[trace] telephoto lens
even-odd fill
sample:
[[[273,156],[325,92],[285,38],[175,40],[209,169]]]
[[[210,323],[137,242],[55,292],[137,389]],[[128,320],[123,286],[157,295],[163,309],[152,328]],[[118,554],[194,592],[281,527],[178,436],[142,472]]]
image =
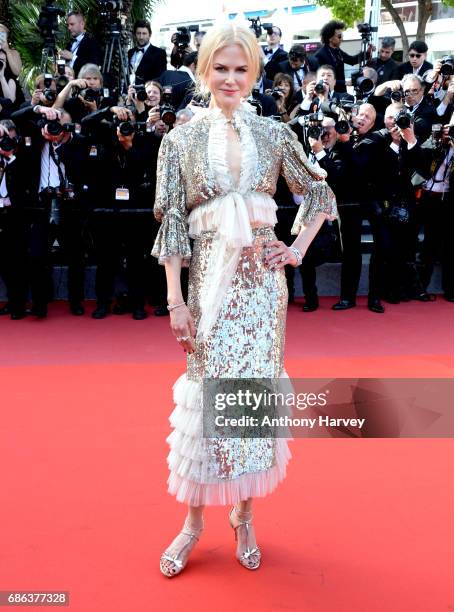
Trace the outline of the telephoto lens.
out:
[[[412,118],[411,114],[404,109],[403,109],[399,111],[395,117],[395,125],[399,127],[400,129],[404,129],[409,128],[412,122]]]
[[[348,133],[350,128],[350,123],[346,120],[340,120],[336,122],[335,126],[335,130],[338,134],[342,135]]]
[[[401,102],[403,97],[403,92],[399,90],[400,91],[392,91],[390,96],[393,101],[396,102]]]
[[[124,136],[128,136],[132,135],[135,131],[135,127],[131,121],[124,121],[119,124],[119,129],[120,133]]]

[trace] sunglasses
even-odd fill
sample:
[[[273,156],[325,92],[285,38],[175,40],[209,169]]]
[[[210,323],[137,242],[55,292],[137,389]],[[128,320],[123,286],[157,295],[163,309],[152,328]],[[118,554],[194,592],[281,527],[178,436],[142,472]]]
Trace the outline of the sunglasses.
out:
[[[420,58],[422,55],[423,54],[415,53],[410,53],[409,56],[411,58]]]

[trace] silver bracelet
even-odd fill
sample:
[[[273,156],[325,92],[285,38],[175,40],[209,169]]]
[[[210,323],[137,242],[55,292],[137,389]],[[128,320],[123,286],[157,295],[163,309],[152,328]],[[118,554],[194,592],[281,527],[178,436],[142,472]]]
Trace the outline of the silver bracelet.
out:
[[[169,311],[171,311],[181,306],[186,305],[186,304],[183,300],[183,302],[173,305],[167,305],[168,312]]]
[[[301,253],[296,247],[292,246],[289,247],[289,248],[293,253],[295,256],[297,260],[297,261],[296,265],[293,267],[299,267],[297,266],[301,265],[303,257]]]

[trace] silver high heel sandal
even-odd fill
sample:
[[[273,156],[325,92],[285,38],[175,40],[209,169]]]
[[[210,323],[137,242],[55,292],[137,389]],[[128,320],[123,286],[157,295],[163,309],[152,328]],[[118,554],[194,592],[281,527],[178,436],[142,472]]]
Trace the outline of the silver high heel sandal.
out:
[[[261,560],[261,553],[258,546],[251,548],[248,546],[246,550],[237,558],[241,565],[250,570],[255,570],[259,568]],[[237,530],[244,525],[246,532],[246,542],[249,535],[249,527],[252,520],[252,512],[242,512],[243,515],[250,515],[250,517],[244,520],[239,519],[239,512],[235,505],[233,506],[229,515],[229,521],[235,533],[235,541],[238,542],[238,535]],[[232,522],[232,513],[234,510],[240,523],[235,527]]]
[[[183,530],[179,533],[189,536],[189,541],[180,548],[176,554],[172,555],[166,551],[161,555],[160,562],[160,571],[166,576],[170,578],[179,574],[186,566],[189,557],[189,555],[184,563],[180,558],[182,553],[189,545],[191,551],[194,545],[199,539],[200,534],[203,530],[203,526],[199,529],[190,529],[187,525],[185,520]],[[173,564],[169,567],[165,562],[169,561]]]

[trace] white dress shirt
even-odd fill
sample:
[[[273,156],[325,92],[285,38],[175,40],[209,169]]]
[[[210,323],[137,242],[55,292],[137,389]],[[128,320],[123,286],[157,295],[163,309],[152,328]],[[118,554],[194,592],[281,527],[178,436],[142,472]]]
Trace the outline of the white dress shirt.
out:
[[[48,141],[46,141],[42,148],[41,159],[41,171],[39,193],[48,187],[60,187],[60,179],[58,169],[53,158],[51,157],[50,153],[49,146],[54,146],[54,150],[56,147]],[[60,161],[60,167],[64,178],[65,176],[65,171],[64,164]]]
[[[85,32],[84,32],[80,34],[72,41],[70,52],[73,54],[69,64],[72,68],[77,58],[77,53],[82,40],[85,34]]]

